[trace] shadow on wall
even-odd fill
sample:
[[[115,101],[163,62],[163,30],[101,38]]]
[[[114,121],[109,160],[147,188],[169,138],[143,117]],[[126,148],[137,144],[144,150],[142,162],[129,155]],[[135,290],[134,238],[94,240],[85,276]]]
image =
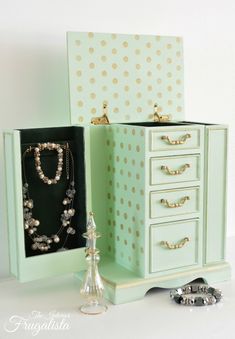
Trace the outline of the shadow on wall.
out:
[[[69,98],[66,47],[65,40],[62,46],[43,46],[42,42],[35,42],[21,45],[16,40],[14,44],[1,46],[0,61],[0,72],[1,76],[0,85],[0,134],[5,129],[54,126],[70,125],[69,112]],[[9,263],[7,233],[6,209],[5,196],[5,184],[3,167],[4,167],[2,135],[0,141],[0,259],[0,277],[8,276],[9,272]]]

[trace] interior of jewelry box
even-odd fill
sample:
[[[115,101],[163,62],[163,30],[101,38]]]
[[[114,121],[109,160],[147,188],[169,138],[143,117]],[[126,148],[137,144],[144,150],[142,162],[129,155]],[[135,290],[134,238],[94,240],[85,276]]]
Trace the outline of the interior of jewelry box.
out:
[[[206,125],[210,126],[211,125],[216,125],[214,124],[204,123],[198,122],[180,121],[177,121],[173,122],[140,122],[122,123],[125,125],[139,126],[148,127],[159,127],[176,126],[182,126],[190,124]]]
[[[85,246],[85,241],[82,236],[86,229],[86,218],[87,214],[86,207],[86,193],[85,170],[84,133],[84,128],[80,126],[75,126],[71,127],[42,128],[34,129],[24,129],[20,130],[21,142],[21,150],[22,154],[30,145],[34,147],[38,143],[52,142],[62,144],[68,143],[73,155],[74,161],[74,180],[76,193],[74,199],[75,214],[72,218],[71,225],[76,231],[75,235],[69,235],[65,245],[66,249],[73,249]],[[62,175],[57,184],[51,185],[44,184],[38,176],[35,167],[33,152],[25,157],[25,170],[29,187],[30,197],[34,200],[33,217],[40,219],[40,224],[38,233],[48,235],[56,234],[61,225],[61,215],[64,209],[63,200],[66,196],[66,191],[68,187],[68,181],[66,177],[65,164],[65,160],[64,162]],[[57,152],[45,150],[41,154],[41,166],[46,176],[54,178],[57,165]],[[32,241],[25,231],[25,249],[26,257],[43,254],[37,250],[32,250]],[[65,229],[62,231],[59,244],[53,243],[53,248],[45,253],[51,253],[56,251],[62,247],[67,234]]]

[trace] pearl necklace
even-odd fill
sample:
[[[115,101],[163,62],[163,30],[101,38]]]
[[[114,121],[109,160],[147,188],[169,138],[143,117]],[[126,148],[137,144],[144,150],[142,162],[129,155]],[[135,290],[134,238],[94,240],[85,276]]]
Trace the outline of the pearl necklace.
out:
[[[62,174],[63,164],[63,149],[60,144],[50,143],[39,143],[37,147],[34,148],[35,167],[40,179],[45,183],[49,185],[54,184],[55,184],[59,181]],[[58,154],[58,163],[55,178],[51,179],[48,178],[44,173],[41,166],[41,154],[40,152],[45,149],[50,150],[56,150]]]
[[[71,220],[75,213],[73,206],[74,197],[76,193],[74,179],[74,162],[73,155],[68,144],[66,145],[57,144],[48,142],[48,143],[39,144],[35,147],[30,146],[23,154],[22,159],[23,176],[24,180],[23,189],[23,200],[24,222],[24,226],[25,230],[33,242],[31,246],[33,250],[38,250],[42,252],[48,251],[53,245],[53,243],[59,243],[62,232],[66,229],[66,237],[61,250],[65,249],[64,247],[69,235],[74,235],[76,232],[74,228],[70,226],[71,224]],[[49,236],[47,235],[40,235],[38,231],[40,225],[40,221],[33,217],[33,211],[34,203],[29,194],[29,185],[27,181],[25,167],[25,155],[34,152],[35,166],[39,177],[46,185],[56,184],[60,179],[62,174],[63,166],[64,150],[66,157],[66,165],[67,179],[69,179],[69,157],[71,160],[71,180],[68,185],[68,189],[66,191],[66,196],[62,202],[65,208],[61,216],[61,225],[59,229],[56,233]],[[48,178],[44,173],[41,167],[41,151],[48,149],[50,151],[57,151],[58,163],[55,177],[52,179]]]

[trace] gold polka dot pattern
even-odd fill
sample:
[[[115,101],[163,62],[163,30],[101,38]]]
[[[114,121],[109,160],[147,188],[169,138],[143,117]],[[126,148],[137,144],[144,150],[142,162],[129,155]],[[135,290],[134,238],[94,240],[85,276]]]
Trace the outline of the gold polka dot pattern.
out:
[[[183,82],[182,41],[181,37],[169,37],[138,35],[107,34],[95,33],[77,33],[69,32],[68,37],[68,45],[71,115],[72,124],[80,122],[89,123],[94,116],[102,115],[102,102],[107,99],[109,107],[109,118],[111,122],[140,121],[149,121],[152,116],[152,106],[156,101],[162,109],[162,114],[171,114],[174,120],[182,120],[184,111],[183,92]]]
[[[144,205],[145,199],[144,190],[137,189],[140,185],[140,180],[144,182],[144,167],[143,165],[145,132],[143,127],[137,127],[121,125],[112,125],[106,128],[105,152],[108,154],[107,159],[107,182],[108,212],[107,233],[108,237],[107,250],[108,254],[114,258],[116,262],[137,273],[144,273],[140,271],[144,266],[144,250],[145,228],[143,223]],[[113,169],[115,169],[115,175],[113,178]]]

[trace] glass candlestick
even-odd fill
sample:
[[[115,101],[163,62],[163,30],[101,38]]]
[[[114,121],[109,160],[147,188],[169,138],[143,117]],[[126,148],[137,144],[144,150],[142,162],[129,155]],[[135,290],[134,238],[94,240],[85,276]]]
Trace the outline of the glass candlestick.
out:
[[[81,295],[86,299],[86,303],[80,307],[81,312],[87,314],[92,315],[99,314],[107,310],[107,306],[104,302],[103,298],[104,286],[100,275],[98,269],[98,264],[100,260],[99,251],[96,247],[96,239],[100,237],[100,234],[96,232],[96,227],[92,212],[89,212],[89,218],[87,224],[87,231],[83,235],[84,238],[86,238],[86,259],[88,267],[85,277],[80,290]]]

